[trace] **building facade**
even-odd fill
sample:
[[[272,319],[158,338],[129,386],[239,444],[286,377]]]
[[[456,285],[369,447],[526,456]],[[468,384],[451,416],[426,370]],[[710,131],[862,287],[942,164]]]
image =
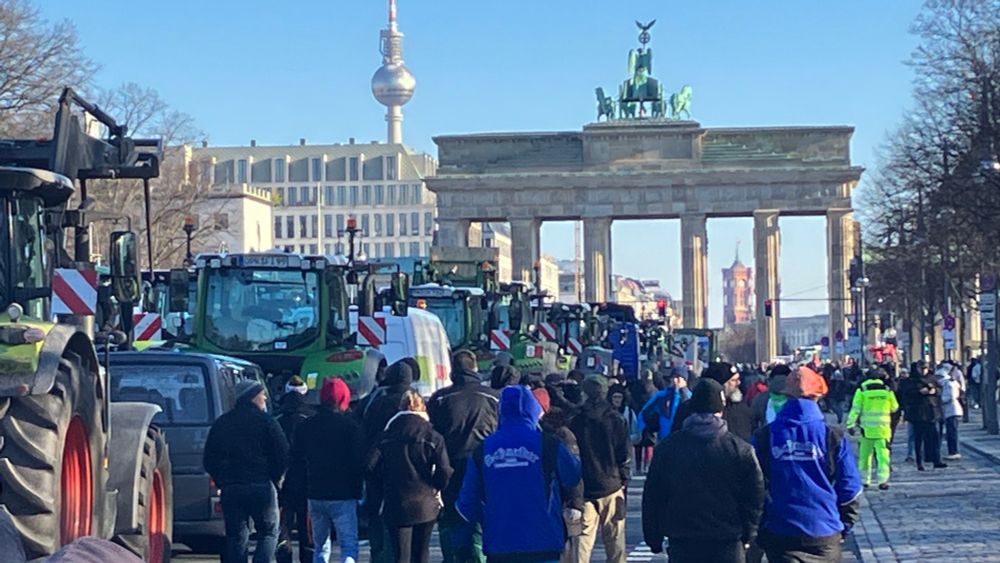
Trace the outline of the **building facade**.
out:
[[[827,335],[829,315],[824,314],[805,317],[781,318],[781,338],[783,353],[791,353],[797,348],[819,344],[822,338]]]
[[[353,217],[362,233],[355,250],[372,258],[387,258],[428,255],[435,228],[435,195],[425,188],[423,179],[435,173],[436,162],[430,155],[414,151],[400,144],[355,144],[353,140],[346,144],[307,145],[304,140],[294,146],[258,146],[252,141],[249,147],[203,147],[192,150],[190,167],[199,175],[199,184],[207,185],[210,191],[259,191],[268,193],[273,206],[273,216],[267,229],[272,235],[272,245],[303,253],[347,254],[347,221]],[[244,232],[243,237],[254,235]]]
[[[753,292],[752,277],[752,268],[747,267],[740,261],[738,247],[734,261],[730,267],[722,269],[724,306],[724,326],[749,323],[753,320],[751,305]]]

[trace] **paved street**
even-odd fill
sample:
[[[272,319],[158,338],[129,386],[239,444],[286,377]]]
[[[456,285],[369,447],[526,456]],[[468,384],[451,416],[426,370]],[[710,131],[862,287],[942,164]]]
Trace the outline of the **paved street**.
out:
[[[1000,557],[1000,528],[997,524],[1000,503],[1000,438],[986,435],[979,422],[978,411],[974,411],[971,422],[960,426],[963,460],[949,463],[949,468],[918,473],[914,464],[904,462],[906,446],[905,429],[897,435],[893,450],[893,472],[890,491],[882,492],[872,489],[866,494],[862,509],[862,520],[857,529],[857,539],[864,562],[973,561],[997,561]]]

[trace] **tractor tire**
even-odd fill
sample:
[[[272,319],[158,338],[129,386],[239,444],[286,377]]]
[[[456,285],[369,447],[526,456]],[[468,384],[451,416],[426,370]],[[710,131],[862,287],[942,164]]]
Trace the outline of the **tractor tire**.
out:
[[[52,389],[46,394],[0,398],[0,503],[7,507],[18,531],[28,560],[45,557],[79,537],[100,533],[106,486],[106,474],[103,469],[105,435],[102,424],[103,403],[96,374],[83,366],[80,356],[67,350],[61,359]]]
[[[141,480],[137,485],[140,492],[133,512],[139,516],[138,533],[119,532],[115,534],[113,541],[126,548],[148,563],[170,563],[172,547],[172,527],[173,523],[171,465],[165,440],[163,434],[156,427],[149,427],[146,432],[139,475]]]

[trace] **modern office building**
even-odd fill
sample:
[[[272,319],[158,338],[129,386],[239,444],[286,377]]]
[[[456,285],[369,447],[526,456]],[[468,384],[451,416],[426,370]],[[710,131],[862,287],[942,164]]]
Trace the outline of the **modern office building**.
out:
[[[303,138],[297,146],[259,146],[252,140],[249,146],[229,147],[202,147],[191,150],[189,169],[198,173],[198,183],[218,192],[242,193],[248,190],[265,190],[270,193],[273,206],[273,245],[304,253],[340,254],[348,252],[346,231],[348,217],[354,217],[362,235],[355,250],[373,258],[428,255],[435,228],[435,196],[424,188],[423,179],[435,172],[436,162],[430,155],[414,151],[400,144],[356,144],[353,139],[346,144],[308,145]]]

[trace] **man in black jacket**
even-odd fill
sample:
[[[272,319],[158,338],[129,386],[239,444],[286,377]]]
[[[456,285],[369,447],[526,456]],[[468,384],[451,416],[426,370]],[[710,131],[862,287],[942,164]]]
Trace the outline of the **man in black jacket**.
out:
[[[764,503],[764,486],[763,475],[751,446],[727,430],[727,422],[723,419],[724,389],[714,379],[704,378],[696,386],[690,403],[693,411],[685,421],[682,429],[657,445],[643,492],[642,517],[644,539],[654,553],[662,552],[664,535],[669,539],[669,556],[671,563],[711,561],[718,563],[743,563],[745,551],[755,538]]]
[[[478,525],[473,532],[473,554],[460,555],[455,542],[456,532],[468,524],[457,513],[454,507],[463,481],[468,458],[479,444],[497,429],[499,396],[498,392],[482,385],[482,381],[477,371],[477,359],[470,350],[458,350],[452,357],[452,385],[439,390],[432,395],[427,405],[430,421],[436,431],[444,437],[450,462],[455,471],[442,495],[444,506],[439,523],[440,542],[445,563],[455,563],[469,561],[484,562],[485,558],[482,552],[482,535]]]
[[[288,444],[278,423],[265,413],[267,400],[264,387],[256,381],[243,380],[236,387],[236,402],[233,409],[219,417],[211,427],[205,445],[203,463],[206,470],[222,491],[221,501],[226,532],[227,544],[225,561],[246,561],[248,546],[250,519],[257,531],[257,545],[254,556],[254,563],[267,563],[273,560],[277,543],[278,529],[278,514],[277,489],[287,466]]]
[[[305,481],[288,475],[279,494],[280,519],[279,540],[276,556],[278,563],[286,563],[291,561],[292,553],[292,530],[296,529],[299,542],[299,563],[311,563],[313,558],[312,548],[305,539],[306,535],[307,501],[305,491],[301,486]],[[304,401],[309,388],[299,376],[293,376],[286,382],[276,418],[287,441],[291,443],[298,425],[312,415],[314,411],[313,407]]]
[[[727,422],[728,430],[745,441],[749,444],[753,431],[753,413],[749,406],[744,402],[740,387],[740,373],[733,365],[726,362],[711,362],[703,371],[701,377],[715,380],[723,387],[726,403],[723,414],[723,419]],[[671,432],[676,432],[681,429],[685,420],[692,412],[692,406],[683,402],[678,408],[672,424]]]
[[[626,562],[625,541],[625,525],[626,511],[625,490],[630,474],[631,443],[627,424],[622,416],[607,402],[608,380],[602,375],[591,375],[584,380],[581,387],[586,399],[580,412],[570,421],[570,429],[577,438],[582,465],[584,489],[583,532],[577,545],[577,561],[590,561],[599,530],[602,538],[608,563],[622,563]]]
[[[935,468],[946,468],[947,464],[942,462],[940,454],[940,441],[936,426],[942,415],[941,402],[941,388],[933,373],[918,366],[916,376],[912,374],[904,384],[899,386],[899,390],[907,419],[913,424],[915,442],[917,470],[925,471],[923,461],[930,461]]]
[[[357,421],[346,413],[350,400],[350,390],[341,378],[326,378],[320,390],[321,405],[316,414],[299,425],[292,446],[290,475],[305,475],[305,488],[308,500],[309,515],[312,526],[316,559],[328,560],[330,552],[330,529],[336,529],[342,560],[351,557],[356,561],[359,556],[357,506],[361,497],[364,455],[364,442],[361,428]]]

